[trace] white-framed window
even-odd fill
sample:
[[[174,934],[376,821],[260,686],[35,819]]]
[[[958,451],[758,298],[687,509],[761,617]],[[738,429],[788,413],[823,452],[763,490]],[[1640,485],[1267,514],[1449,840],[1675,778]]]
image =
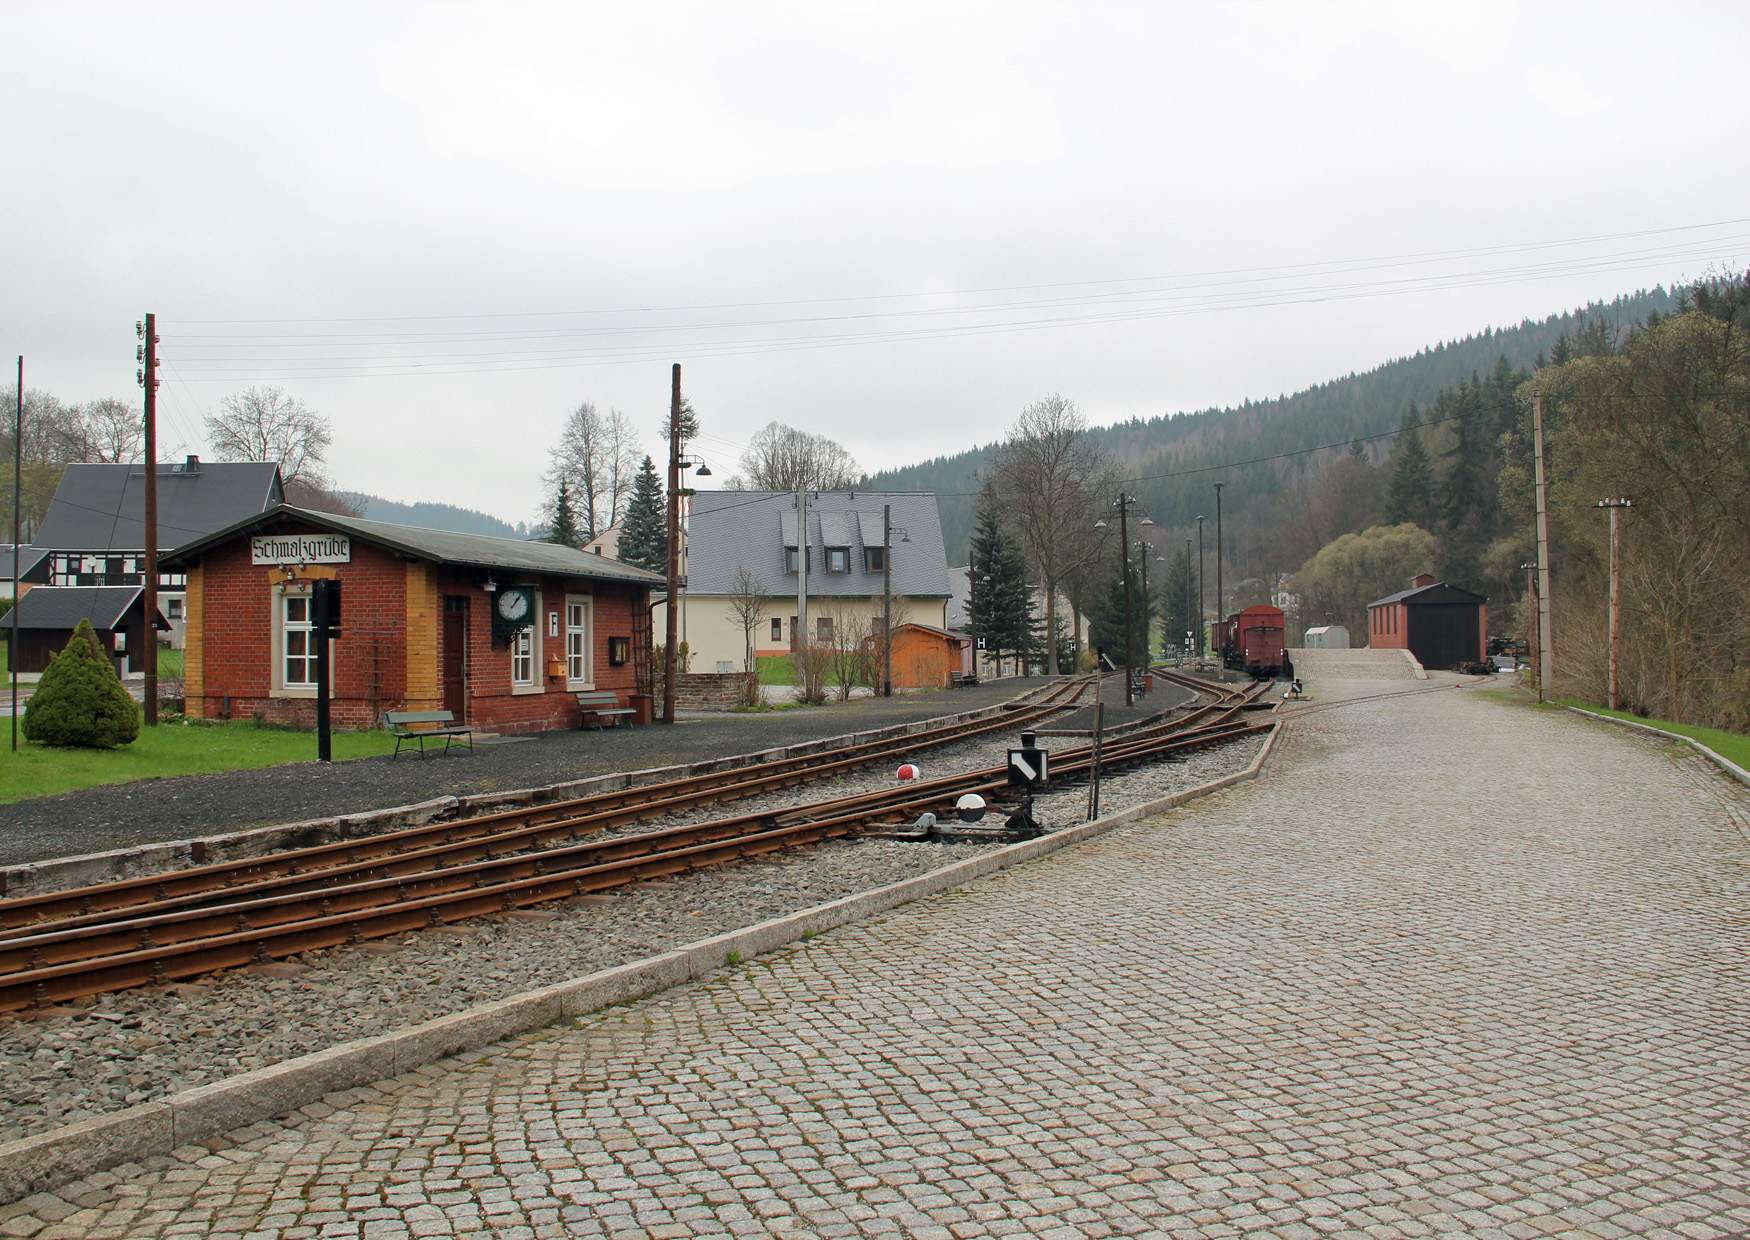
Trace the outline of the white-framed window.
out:
[[[565,603],[564,631],[568,682],[570,687],[593,687],[593,599],[589,596],[567,595]]]
[[[826,549],[826,565],[828,573],[848,573],[850,560],[848,547],[834,547]]]
[[[165,601],[165,614],[167,619],[173,621],[182,620],[184,616],[184,598],[177,596],[170,596]]]
[[[780,617],[772,617],[770,621],[770,640],[775,643],[781,643],[783,639],[782,620]]]
[[[276,621],[274,635],[274,691],[282,696],[314,696],[317,682],[317,646],[310,588],[306,585],[286,585],[278,589],[275,603]]]
[[[511,680],[513,693],[535,693],[543,691],[541,672],[541,640],[540,627],[542,612],[541,599],[537,591],[534,605],[528,614],[529,624],[516,632],[510,641]]]

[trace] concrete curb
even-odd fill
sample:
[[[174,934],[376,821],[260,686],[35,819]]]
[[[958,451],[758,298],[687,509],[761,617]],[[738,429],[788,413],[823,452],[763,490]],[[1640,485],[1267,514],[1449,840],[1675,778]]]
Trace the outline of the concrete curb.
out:
[[[405,805],[186,839],[0,867],[0,897],[30,895],[68,888],[362,837],[449,818],[603,792],[735,768],[875,740],[901,737],[935,724],[967,722],[1009,712],[1047,686],[1040,686],[990,706],[862,731],[812,739],[760,751],[628,772],[615,772],[528,789],[441,797]]]
[[[1690,746],[1740,784],[1750,786],[1750,773],[1703,743],[1693,738],[1645,724],[1616,717],[1568,705],[1565,710],[1593,719],[1646,732]]]
[[[836,928],[1078,844],[1125,824],[1258,777],[1283,730],[1279,723],[1244,770],[1038,839],[1013,844],[906,880],[692,943],[645,959],[483,1005],[392,1033],[358,1040],[45,1133],[0,1144],[0,1205],[113,1166],[157,1155],[307,1106],[328,1094],[384,1080],[457,1053],[671,988],[723,967],[732,951],[744,959],[790,944],[809,934]]]

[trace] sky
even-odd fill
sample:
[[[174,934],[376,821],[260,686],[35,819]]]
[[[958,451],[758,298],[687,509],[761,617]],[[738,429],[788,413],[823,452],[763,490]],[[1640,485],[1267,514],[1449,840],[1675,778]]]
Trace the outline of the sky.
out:
[[[160,318],[163,440],[198,452],[202,418],[243,386],[277,384],[333,421],[332,478],[343,488],[479,508],[514,522],[537,516],[547,455],[567,411],[585,400],[626,411],[658,457],[673,360],[705,429],[691,449],[726,477],[750,436],[773,419],[838,438],[870,470],[997,440],[1029,400],[1061,391],[1095,423],[1207,407],[1294,390],[1458,335],[1750,261],[1750,162],[1742,158],[1750,7],[1737,3],[1350,4],[815,3],[785,4],[12,5],[0,104],[10,174],[0,207],[0,355],[25,355],[26,383],[67,399],[135,398],[134,322],[148,309]]]

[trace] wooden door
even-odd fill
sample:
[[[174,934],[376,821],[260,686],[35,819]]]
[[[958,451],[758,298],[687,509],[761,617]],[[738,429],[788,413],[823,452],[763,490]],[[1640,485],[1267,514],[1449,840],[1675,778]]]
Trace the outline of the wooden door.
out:
[[[468,604],[467,596],[445,596],[443,611],[441,667],[440,677],[444,709],[451,711],[458,722],[466,720],[466,697],[465,686]]]

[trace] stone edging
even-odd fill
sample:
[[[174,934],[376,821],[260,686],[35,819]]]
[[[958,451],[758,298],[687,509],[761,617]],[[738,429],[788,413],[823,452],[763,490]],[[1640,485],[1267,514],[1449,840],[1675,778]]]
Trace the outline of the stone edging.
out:
[[[473,1008],[389,1034],[354,1041],[106,1115],[0,1145],[0,1204],[118,1165],[151,1157],[301,1108],[328,1094],[392,1077],[449,1056],[612,1005],[632,1001],[697,978],[726,965],[732,951],[743,959],[793,943],[806,935],[842,926],[1093,838],[1124,824],[1257,777],[1283,730],[1279,724],[1245,770],[1074,827],[1009,846],[899,882],[692,943],[655,956]]]
[[[868,730],[806,740],[761,751],[628,772],[615,772],[534,788],[433,798],[412,804],[173,841],[163,841],[107,851],[0,866],[0,897],[29,895],[142,875],[363,837],[443,819],[689,777],[881,739],[895,738],[938,724],[968,722],[1016,709],[1047,686],[1039,686],[989,706]]]
[[[1564,709],[1592,719],[1636,729],[1689,745],[1739,783],[1750,786],[1750,773],[1703,743],[1693,738],[1638,722],[1623,719],[1573,706],[1566,706]]]

